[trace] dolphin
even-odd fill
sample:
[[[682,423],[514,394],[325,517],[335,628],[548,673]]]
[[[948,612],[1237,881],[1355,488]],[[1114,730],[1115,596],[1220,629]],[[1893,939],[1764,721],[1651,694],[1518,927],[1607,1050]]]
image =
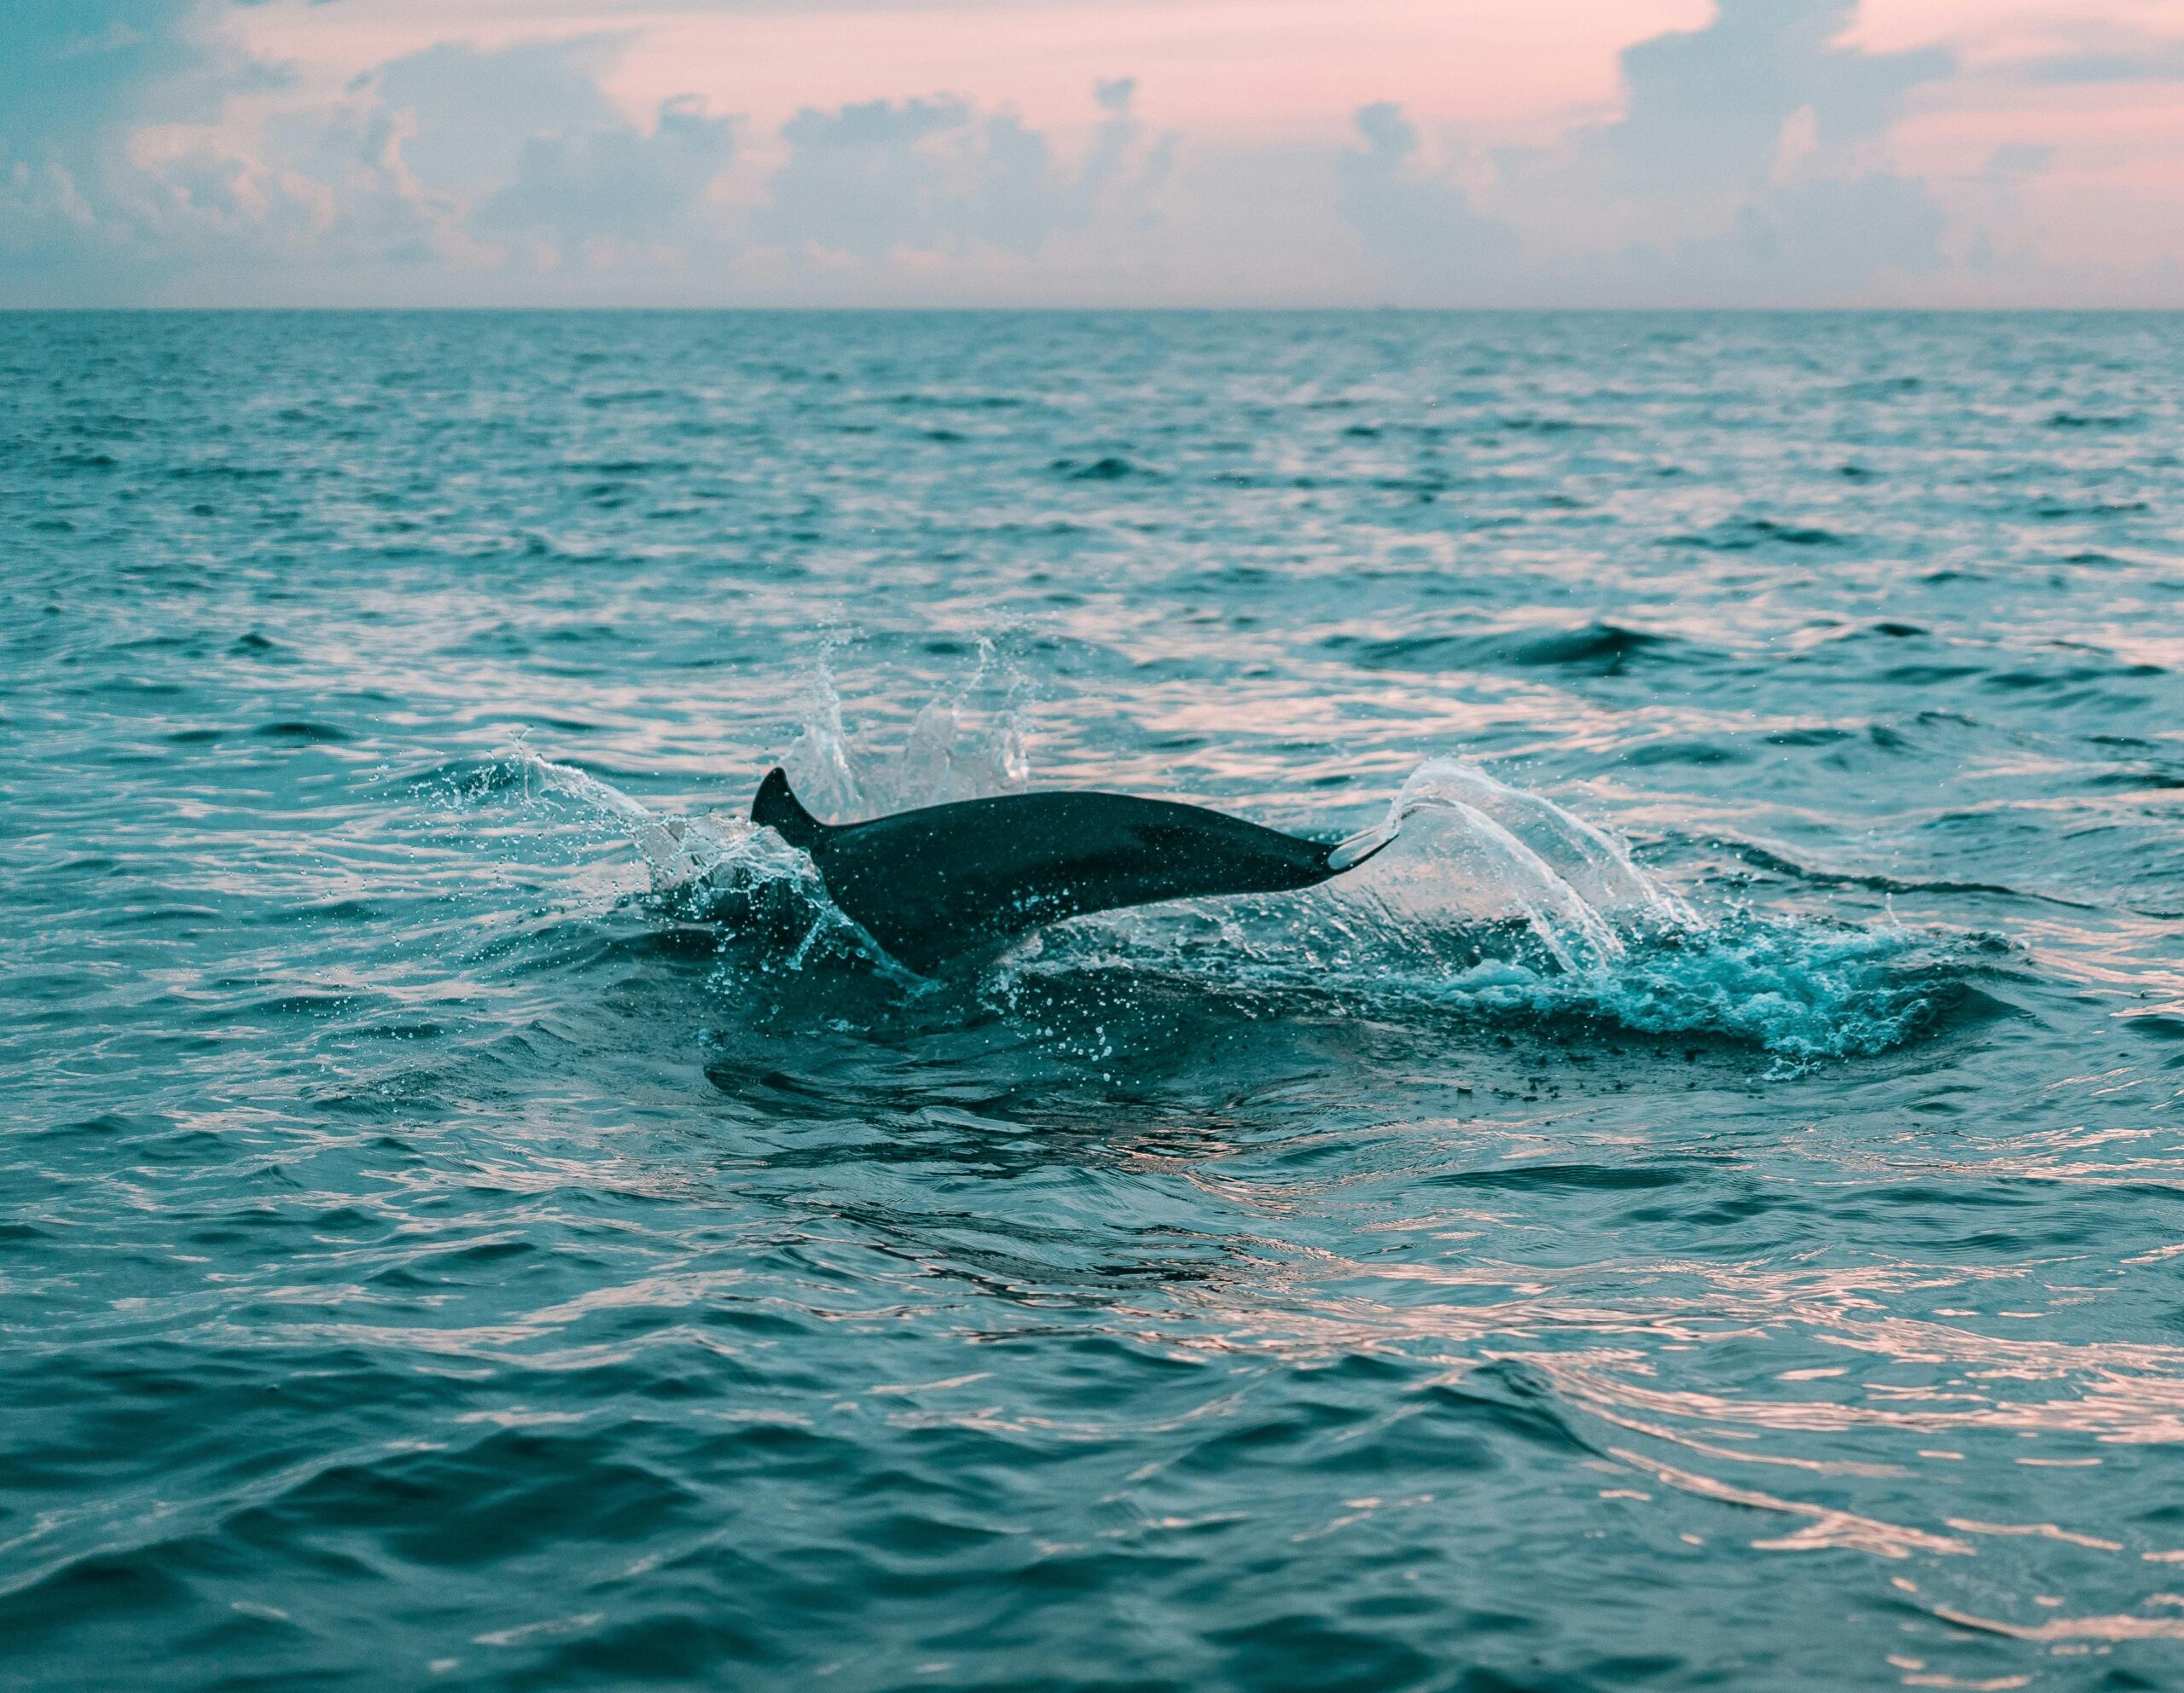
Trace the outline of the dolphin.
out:
[[[994,950],[1031,930],[1075,915],[1168,900],[1309,888],[1364,862],[1396,838],[1392,823],[1336,844],[1305,839],[1191,804],[1083,790],[1010,795],[936,805],[842,826],[821,823],[797,799],[782,768],[767,774],[753,800],[750,818],[811,857],[834,902],[896,961],[928,977],[951,960]]]

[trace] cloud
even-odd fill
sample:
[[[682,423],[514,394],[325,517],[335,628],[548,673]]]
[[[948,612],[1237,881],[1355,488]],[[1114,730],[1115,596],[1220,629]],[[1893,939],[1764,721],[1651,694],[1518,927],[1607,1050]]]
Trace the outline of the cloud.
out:
[[[1665,280],[1680,298],[1725,299],[1754,299],[1793,304],[1853,299],[1878,276],[1929,270],[1941,264],[1947,217],[1926,185],[1891,171],[1838,177],[1817,176],[1782,185],[1746,201],[1728,235],[1677,249]]]
[[[1338,162],[1337,192],[1339,214],[1399,282],[1462,295],[1501,280],[1515,250],[1514,235],[1505,223],[1475,213],[1464,190],[1447,176],[1419,170],[1415,161],[1421,150],[1418,132],[1393,102],[1378,102],[1359,109],[1353,120],[1365,146],[1344,151]]]
[[[2007,69],[2020,80],[2037,85],[2057,86],[2184,81],[2184,39],[2095,20],[2064,25],[2060,37],[2070,44],[2017,62]]]
[[[212,36],[191,36],[193,13],[182,3],[89,8],[73,27],[38,37],[34,69],[73,78],[74,99],[10,108],[9,121],[26,140],[0,153],[0,296],[29,303],[212,297],[459,299],[582,298],[580,271],[657,293],[702,276],[760,289],[791,287],[799,272],[836,275],[845,264],[880,285],[909,265],[923,281],[1034,264],[1061,238],[1105,229],[1118,248],[1145,230],[1168,153],[1134,116],[1131,79],[1098,82],[1089,141],[1072,159],[1016,113],[941,96],[799,112],[779,132],[787,155],[768,178],[746,177],[737,205],[715,191],[737,156],[733,122],[689,95],[670,97],[637,121],[604,90],[632,38],[624,32],[485,48],[447,41],[396,57],[352,78],[339,93],[229,105],[232,96],[275,87],[268,72]]]
[[[0,28],[0,251],[8,259],[1,296],[51,293],[64,299],[92,291],[105,275],[136,275],[160,261],[160,232],[176,223],[176,206],[196,200],[217,209],[232,202],[235,186],[213,174],[180,173],[169,186],[150,181],[130,152],[132,136],[145,125],[197,123],[215,116],[229,95],[274,86],[281,79],[275,68],[253,61],[199,19],[195,0],[73,0],[69,5],[36,4],[12,9]]]
[[[600,86],[630,42],[611,34],[483,50],[465,43],[442,43],[389,62],[351,84],[347,107],[331,115],[307,114],[268,136],[267,153],[308,181],[330,188],[340,208],[380,204],[375,219],[345,218],[342,231],[368,253],[377,238],[389,242],[374,256],[397,259],[427,253],[479,267],[506,260],[497,244],[520,238],[526,263],[559,264],[575,247],[610,260],[617,245],[650,250],[716,241],[719,231],[699,220],[707,189],[733,154],[732,125],[688,95],[662,102],[648,130],[632,122]]]
[[[537,38],[483,46],[458,38],[467,0],[447,0],[446,37],[366,69],[270,66],[246,49],[250,0],[38,0],[0,14],[0,303],[583,301],[1135,304],[1791,304],[2071,295],[2073,276],[2138,299],[2179,249],[2149,207],[2166,191],[2152,141],[2094,153],[2047,122],[2062,95],[2040,96],[2041,126],[2007,128],[2010,90],[2141,84],[2139,108],[2184,70],[2184,43],[2139,29],[2123,14],[2042,22],[2016,57],[1973,55],[1969,73],[1945,50],[1871,52],[1850,41],[1857,0],[1719,0],[1706,22],[1623,47],[1620,109],[1539,145],[1502,146],[1482,125],[1379,100],[1355,108],[1347,138],[1329,139],[1314,112],[1282,133],[1242,137],[1149,129],[1132,78],[1092,81],[1082,118],[1034,121],[1005,101],[867,82],[889,96],[808,105],[775,128],[725,115],[678,86],[663,21],[561,37],[541,14]],[[1954,104],[1985,163],[1909,169],[1896,146],[1931,146],[1905,119]],[[307,43],[315,11],[293,10],[264,39]],[[2059,252],[2054,231],[2074,225],[2093,235]],[[778,89],[778,64],[750,86]]]
[[[752,235],[807,261],[854,260],[872,267],[905,253],[961,258],[983,252],[1031,259],[1062,232],[1084,228],[1109,211],[1112,200],[1135,194],[1139,203],[1165,166],[1159,149],[1140,160],[1141,128],[1132,112],[1136,83],[1120,79],[1095,84],[1095,99],[1104,113],[1085,158],[1074,171],[1060,165],[1048,137],[1008,110],[981,114],[967,101],[946,96],[854,103],[830,112],[805,108],[781,126],[788,153],[751,223]]]
[[[635,244],[677,240],[693,233],[692,217],[733,149],[729,119],[709,117],[694,96],[682,96],[665,101],[649,135],[624,123],[527,138],[518,156],[513,179],[482,203],[474,223],[481,233],[523,232],[555,241],[615,240]]]
[[[228,98],[279,86],[263,65],[189,32],[192,14],[183,6],[136,6],[136,20],[107,18],[90,37],[53,34],[44,61],[72,71],[104,115],[87,120],[75,107],[53,114],[30,154],[0,155],[0,249],[15,249],[1,292],[86,299],[155,298],[177,288],[309,291],[338,275],[345,284],[386,271],[431,271],[450,279],[554,268],[574,253],[595,262],[633,256],[656,266],[677,242],[717,246],[723,232],[703,217],[706,192],[732,154],[731,125],[687,96],[663,102],[648,129],[631,121],[601,87],[630,38],[597,35],[488,50],[450,42],[397,58],[354,79],[340,96],[274,109],[241,130],[221,121]]]
[[[1839,43],[1857,14],[1856,0],[1719,0],[1716,16],[1699,31],[1667,32],[1626,48],[1619,58],[1628,100],[1623,116],[1582,136],[1582,150],[1629,189],[1683,200],[1750,188],[1773,166],[1786,125],[1809,112],[1813,150],[1839,154],[1884,136],[1913,90],[1950,75],[1954,57],[1941,49],[1877,54]]]
[[[2063,85],[2140,81],[2158,82],[2184,81],[2184,46],[2171,46],[2164,54],[2143,55],[2116,53],[2088,53],[2057,55],[2027,67],[2028,80],[2039,84]]]
[[[795,248],[815,249],[877,260],[898,246],[934,246],[954,235],[971,206],[978,176],[996,174],[995,163],[982,157],[985,136],[973,130],[968,103],[951,99],[912,99],[897,105],[883,100],[843,107],[832,113],[806,108],[781,126],[789,156],[772,181],[770,199],[752,221],[758,236]],[[1011,136],[1002,134],[999,151],[1008,153]]]
[[[1886,138],[1913,92],[1949,76],[1954,61],[1939,49],[1876,54],[1840,43],[1856,12],[1855,0],[1722,0],[1705,27],[1661,34],[1626,48],[1620,56],[1625,107],[1618,118],[1579,128],[1556,147],[1493,154],[1477,188],[1420,165],[1420,139],[1398,107],[1368,105],[1356,118],[1365,147],[1345,155],[1340,180],[1344,215],[1376,254],[1421,293],[1445,303],[1803,303],[1855,296],[1876,280],[1931,270],[1943,260],[1946,217],[1926,183],[1896,171],[1886,155]]]
[[[394,60],[357,79],[349,92],[365,97],[386,119],[414,118],[401,145],[405,165],[423,188],[444,194],[479,196],[509,181],[531,141],[627,128],[627,120],[599,85],[630,42],[627,35],[593,35],[563,40],[520,43],[490,51],[463,43],[444,43]]]
[[[1855,0],[1721,0],[1715,17],[1701,30],[1667,33],[1629,46],[1620,56],[1627,101],[1620,118],[1579,133],[1547,178],[1524,183],[1536,203],[1621,239],[1604,257],[1606,268],[1670,290],[1769,303],[1799,303],[1851,294],[1876,276],[1928,269],[1938,261],[1945,217],[1926,183],[1896,171],[1886,154],[1887,136],[1914,90],[1950,76],[1954,60],[1940,49],[1875,54],[1840,43],[1856,12]]]

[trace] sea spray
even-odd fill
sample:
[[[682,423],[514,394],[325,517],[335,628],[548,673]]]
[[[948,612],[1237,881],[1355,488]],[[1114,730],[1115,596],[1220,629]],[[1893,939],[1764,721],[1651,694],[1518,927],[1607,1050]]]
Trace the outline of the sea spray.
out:
[[[822,820],[840,823],[909,809],[1024,791],[1029,782],[1028,744],[1022,702],[1027,687],[1021,671],[987,640],[979,641],[977,664],[968,677],[933,694],[915,714],[899,754],[859,749],[847,728],[832,667],[833,646],[823,646],[806,681],[799,732],[781,759],[801,801]]]
[[[1647,874],[1613,837],[1538,794],[1509,786],[1463,760],[1438,757],[1420,765],[1391,802],[1385,821],[1359,840],[1394,839],[1373,861],[1311,896],[1179,904],[1104,914],[1054,927],[996,965],[1002,983],[1071,972],[1187,974],[1277,1014],[1283,1005],[1333,1000],[1361,1014],[1590,1022],[1653,1035],[1691,1035],[1751,1045],[1775,1056],[1777,1075],[1815,1061],[1882,1052],[1920,1035],[1961,988],[1965,943],[1890,925],[1875,927],[1730,912],[1707,919]],[[871,943],[831,903],[809,858],[735,814],[689,817],[647,806],[600,779],[516,745],[503,756],[530,791],[582,807],[629,836],[645,863],[650,902],[666,916],[717,924],[728,936],[765,942],[762,966],[788,970]],[[979,760],[954,758],[955,718],[919,715],[928,738],[874,774],[891,785],[934,780],[937,748],[954,767],[1006,776],[998,738],[970,744]]]

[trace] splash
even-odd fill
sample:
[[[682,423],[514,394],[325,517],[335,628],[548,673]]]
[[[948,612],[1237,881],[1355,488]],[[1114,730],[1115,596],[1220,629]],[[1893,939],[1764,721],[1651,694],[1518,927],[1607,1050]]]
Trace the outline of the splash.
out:
[[[1344,844],[1354,862],[1385,845],[1369,861],[1304,901],[1110,914],[1054,931],[1018,966],[1035,971],[1166,967],[1181,960],[1193,973],[1234,991],[1316,1000],[1328,994],[1360,1012],[1396,1018],[1451,1012],[1491,1022],[1591,1023],[1643,1035],[1693,1036],[1756,1047],[1773,1055],[1780,1076],[1825,1059],[1879,1054],[1919,1037],[1962,992],[1961,944],[1890,924],[1873,928],[1735,911],[1705,918],[1637,865],[1628,845],[1538,794],[1506,784],[1467,760],[1428,759],[1404,782],[1380,825]]]
[[[1733,912],[1706,919],[1637,865],[1627,844],[1548,800],[1452,757],[1423,762],[1403,784],[1380,823],[1344,844],[1361,867],[1312,896],[1277,901],[1200,902],[1104,914],[1051,929],[1018,947],[997,967],[1005,1000],[1017,984],[1085,971],[1185,977],[1264,1002],[1270,1015],[1299,995],[1368,1015],[1591,1022],[1639,1034],[1726,1040],[1772,1053],[1780,1075],[1824,1059],[1881,1053],[1919,1036],[1961,989],[1962,971],[1949,943],[1891,924],[1873,928]],[[648,875],[648,901],[661,913],[765,943],[762,968],[800,968],[815,957],[875,952],[868,938],[833,906],[810,859],[738,815],[686,816],[647,806],[604,780],[516,745],[502,760],[528,791],[571,803],[607,822],[635,845]],[[851,753],[829,680],[822,675],[804,728],[792,749],[800,783],[832,770],[852,810],[883,794],[890,805],[1020,790],[1026,778],[1020,722],[1008,713],[982,724],[965,706],[973,687],[931,702],[914,717],[907,745],[893,760]]]
[[[1759,1047],[1778,1058],[1776,1074],[1788,1074],[1821,1059],[1875,1055],[1903,1045],[1930,1028],[1960,989],[1960,972],[1943,947],[1908,931],[1765,919],[1740,913],[1711,925],[1641,937],[1613,961],[1559,977],[1510,965],[1485,965],[1448,982],[1443,992],[1449,1000],[1478,1012],[1590,1018],[1641,1034],[1725,1038]]]
[[[513,771],[526,790],[558,795],[614,821],[624,829],[646,864],[655,895],[686,886],[726,861],[747,843],[741,837],[758,837],[762,832],[721,820],[694,820],[653,809],[607,782],[574,767],[549,761],[520,742],[501,751],[497,762]]]
[[[537,754],[518,737],[473,781],[472,797],[515,788],[528,799],[573,806],[635,845],[648,878],[641,902],[665,918],[717,925],[725,940],[758,944],[740,948],[741,963],[766,971],[859,958],[886,974],[915,982],[831,902],[811,860],[737,812],[688,815],[647,805],[602,779]],[[914,717],[905,746],[892,754],[860,749],[845,729],[842,706],[825,652],[809,681],[799,731],[782,760],[812,810],[838,820],[1024,789],[1029,777],[1020,675],[981,641],[978,665],[967,680],[932,698]]]
[[[650,807],[587,772],[544,758],[519,742],[501,753],[496,765],[528,796],[557,798],[607,822],[635,844],[648,878],[642,902],[661,917],[718,925],[726,933],[760,942],[765,948],[758,967],[800,968],[816,956],[868,954],[871,944],[830,902],[812,862],[772,832],[733,814],[691,817]]]
[[[816,816],[835,822],[863,813],[862,786],[851,763],[839,697],[832,672],[831,647],[823,648],[808,684],[801,730],[781,759],[799,796]]]
[[[1464,760],[1444,757],[1427,760],[1403,783],[1374,839],[1402,842],[1337,890],[1362,901],[1384,920],[1400,927],[1458,917],[1519,919],[1562,972],[1596,968],[1624,956],[1627,935],[1687,931],[1696,920],[1684,902],[1658,887],[1636,866],[1625,845],[1538,795],[1510,786]]]
[[[1023,713],[1024,678],[987,641],[979,641],[976,667],[967,679],[929,699],[914,717],[901,752],[892,755],[856,749],[847,730],[832,670],[832,648],[822,649],[809,683],[800,730],[781,760],[800,798],[817,817],[836,822],[933,804],[1024,791],[1029,781],[1028,743]]]

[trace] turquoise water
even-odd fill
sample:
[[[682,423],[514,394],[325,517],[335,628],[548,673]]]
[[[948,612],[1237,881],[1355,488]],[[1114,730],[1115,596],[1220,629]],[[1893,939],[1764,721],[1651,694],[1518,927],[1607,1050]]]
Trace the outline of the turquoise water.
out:
[[[2150,1688],[2184,1682],[2184,325],[2177,317],[333,316],[0,316],[0,1683],[41,1689],[735,1687],[1098,1689]],[[793,854],[737,820],[775,757],[834,817],[1024,786],[1100,786],[1192,800],[1331,838],[1407,811],[1396,846],[1326,890],[1082,920],[963,978],[923,985],[866,957]]]

